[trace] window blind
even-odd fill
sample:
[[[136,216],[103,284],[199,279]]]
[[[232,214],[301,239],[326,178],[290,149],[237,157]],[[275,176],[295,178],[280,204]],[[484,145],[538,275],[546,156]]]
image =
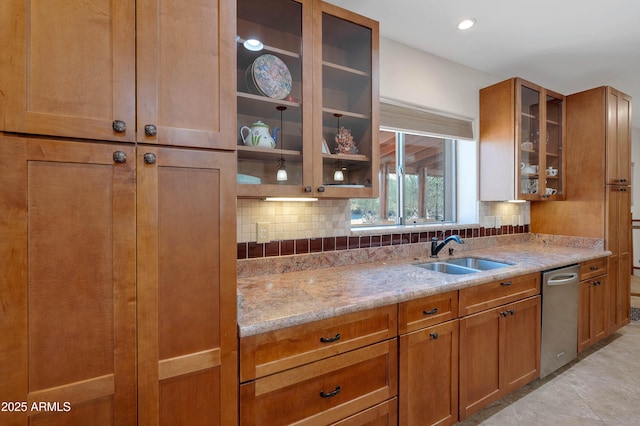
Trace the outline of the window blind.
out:
[[[381,100],[380,105],[380,123],[381,127],[410,132],[420,132],[435,136],[454,139],[462,139],[473,140],[473,121],[466,119],[449,117],[442,115],[417,107],[406,106],[387,102]]]

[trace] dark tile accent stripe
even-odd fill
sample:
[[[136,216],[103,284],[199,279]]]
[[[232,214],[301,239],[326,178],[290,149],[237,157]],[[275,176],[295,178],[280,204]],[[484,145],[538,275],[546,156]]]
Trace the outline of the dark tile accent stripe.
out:
[[[442,231],[425,231],[410,233],[393,233],[369,236],[345,236],[276,241],[265,244],[258,244],[254,242],[243,242],[237,244],[237,259],[283,256],[297,254],[326,252],[331,251],[395,245],[422,243],[429,242],[434,237],[441,239],[451,235],[459,235],[463,238],[474,238],[499,235],[529,233],[529,225],[519,226],[509,226],[497,228],[465,228]]]

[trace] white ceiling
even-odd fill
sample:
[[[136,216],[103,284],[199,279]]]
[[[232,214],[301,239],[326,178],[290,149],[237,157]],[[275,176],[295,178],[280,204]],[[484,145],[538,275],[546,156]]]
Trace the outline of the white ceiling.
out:
[[[328,2],[379,21],[381,36],[504,79],[517,76],[566,95],[599,86],[610,85],[632,96],[636,102],[640,101],[640,0],[634,0],[358,0],[328,0]],[[477,19],[477,24],[470,30],[462,32],[457,29],[457,23],[468,16]],[[633,120],[634,126],[640,128],[640,113],[636,113]]]

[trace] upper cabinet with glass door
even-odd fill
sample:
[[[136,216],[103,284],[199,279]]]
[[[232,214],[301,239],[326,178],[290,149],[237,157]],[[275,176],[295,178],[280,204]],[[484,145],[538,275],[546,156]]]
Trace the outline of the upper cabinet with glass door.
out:
[[[480,155],[481,159],[480,200],[486,201],[529,200],[561,200],[565,199],[563,147],[564,143],[564,119],[565,113],[564,96],[518,78],[514,78],[480,90]]]
[[[375,22],[317,0],[237,0],[237,103],[238,197],[288,196],[365,197],[377,194],[377,182],[373,180],[377,159],[378,92],[377,85],[378,28]]]
[[[310,186],[311,176],[310,144],[311,140],[311,89],[312,51],[310,26],[312,6],[311,1],[277,0],[237,0],[237,110],[238,196],[256,197],[277,195],[286,196],[300,195],[305,184]]]
[[[319,78],[314,77],[314,139],[322,138],[321,157],[317,157],[314,169],[314,188],[330,197],[374,197],[378,196],[379,132],[379,93],[378,84],[379,28],[377,22],[321,1],[315,0],[314,40],[321,40],[321,44],[315,43],[314,71]]]

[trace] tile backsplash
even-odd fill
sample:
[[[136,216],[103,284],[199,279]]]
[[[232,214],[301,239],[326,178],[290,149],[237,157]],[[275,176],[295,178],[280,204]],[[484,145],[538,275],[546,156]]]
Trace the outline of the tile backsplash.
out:
[[[257,234],[256,223],[268,223],[270,227],[269,239],[273,242],[292,240],[330,238],[369,234],[379,234],[387,231],[371,231],[365,230],[352,232],[350,222],[350,200],[319,200],[315,202],[269,202],[251,199],[239,199],[237,203],[237,241],[241,243],[248,243],[256,241]],[[496,218],[499,218],[497,228],[505,226],[513,226],[520,227],[530,224],[529,203],[478,202],[478,224],[448,225],[442,228],[461,227],[496,228]],[[388,234],[399,233],[397,229],[388,231]],[[426,231],[431,231],[433,226]]]

